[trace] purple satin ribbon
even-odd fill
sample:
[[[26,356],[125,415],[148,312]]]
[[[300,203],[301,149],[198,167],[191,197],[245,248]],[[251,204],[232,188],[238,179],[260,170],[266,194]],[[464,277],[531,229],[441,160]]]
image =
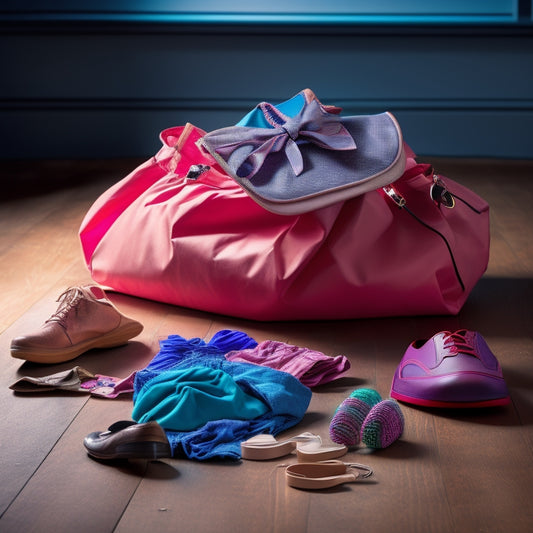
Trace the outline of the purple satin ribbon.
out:
[[[271,123],[274,115],[279,125],[273,128],[265,128],[236,126],[220,129],[207,134],[204,138],[204,142],[227,162],[234,151],[240,147],[252,145],[254,149],[239,166],[234,173],[241,178],[250,179],[259,171],[269,154],[284,149],[287,158],[296,176],[300,175],[303,170],[303,158],[296,140],[301,139],[315,144],[322,148],[332,150],[356,150],[356,144],[346,128],[341,124],[339,116],[326,113],[320,109],[319,104],[313,100],[305,105],[301,112],[294,118],[287,117],[270,104],[265,104],[261,107]]]

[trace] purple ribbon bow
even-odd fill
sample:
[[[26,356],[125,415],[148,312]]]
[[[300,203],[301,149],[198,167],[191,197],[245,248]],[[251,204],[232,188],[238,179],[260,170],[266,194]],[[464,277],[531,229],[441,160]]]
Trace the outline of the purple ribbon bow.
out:
[[[248,154],[243,161],[237,161],[229,166],[236,166],[235,174],[241,178],[250,179],[259,171],[269,154],[284,149],[287,158],[296,176],[300,175],[303,170],[303,158],[296,140],[312,142],[322,148],[332,150],[356,150],[356,144],[348,131],[340,121],[340,117],[322,111],[318,103],[313,100],[304,106],[298,115],[293,118],[287,117],[271,104],[263,104],[261,108],[268,117],[269,122],[275,121],[278,125],[273,128],[267,128],[236,126],[220,129],[207,134],[204,138],[204,142],[210,150],[215,152],[227,162],[232,154],[239,148],[245,146],[253,146],[253,151]]]

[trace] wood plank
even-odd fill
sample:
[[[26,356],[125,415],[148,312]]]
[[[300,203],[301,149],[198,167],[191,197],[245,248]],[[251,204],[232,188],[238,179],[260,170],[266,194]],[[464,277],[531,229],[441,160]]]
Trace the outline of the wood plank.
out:
[[[99,503],[100,517],[93,523],[102,525],[102,531],[111,530],[119,515],[106,516],[105,509],[114,495],[102,491],[102,479],[93,476],[92,466],[94,462],[87,457],[82,446],[83,437],[93,430],[103,430],[117,420],[131,419],[131,393],[113,400],[94,399],[84,395],[69,393],[14,394],[7,387],[23,375],[41,376],[61,371],[79,365],[94,373],[126,377],[132,372],[146,366],[157,352],[159,339],[167,337],[174,328],[171,322],[178,320],[181,325],[189,324],[188,334],[195,336],[205,335],[210,322],[201,317],[189,317],[187,310],[181,319],[179,308],[153,302],[141,301],[125,295],[110,293],[110,298],[126,315],[138,317],[140,304],[142,311],[140,318],[144,326],[143,332],[125,346],[107,350],[92,350],[78,357],[75,361],[54,365],[21,364],[19,360],[11,360],[9,371],[5,370],[1,375],[0,398],[8,410],[3,422],[9,429],[9,442],[3,442],[2,471],[12,482],[1,486],[1,510],[5,510],[16,496],[16,503],[12,504],[2,519],[8,527],[15,526],[28,531],[54,531],[68,526],[68,518],[62,517],[61,509],[72,495],[73,486],[80,499],[79,518],[87,507],[87,499]],[[26,315],[28,323],[36,322],[49,315],[50,299],[46,298]],[[37,509],[38,515],[20,512],[31,501],[47,501],[46,509]],[[21,329],[13,327],[0,336],[4,353],[8,353],[8,342]],[[41,492],[50,486],[54,487],[54,501],[43,500]],[[99,465],[113,477],[103,482],[105,486],[119,482],[113,476],[114,469]],[[26,416],[32,412],[44,413],[37,418]],[[78,493],[78,477],[82,477],[82,488]],[[70,465],[64,473],[64,464]],[[112,520],[103,524],[100,520]],[[61,480],[53,479],[59,475]]]
[[[58,442],[50,446],[49,453],[37,471],[30,478],[19,495],[2,517],[0,524],[5,531],[112,531],[136,488],[145,470],[145,466],[134,463],[117,466],[113,468],[89,459],[84,452],[82,444],[84,436],[88,433],[87,428],[102,429],[102,410],[97,399],[89,400],[81,418],[72,417],[72,421]],[[128,418],[129,402],[100,400],[106,402],[105,414],[116,420]],[[36,428],[38,436],[46,433],[46,428]],[[51,413],[57,416],[58,406],[50,406],[55,407]],[[27,398],[33,403],[40,400],[36,398]],[[42,413],[43,407],[35,405]]]

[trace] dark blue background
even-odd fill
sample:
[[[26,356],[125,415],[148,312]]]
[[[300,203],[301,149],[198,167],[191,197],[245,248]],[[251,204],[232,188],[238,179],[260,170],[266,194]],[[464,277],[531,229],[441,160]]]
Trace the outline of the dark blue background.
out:
[[[450,11],[469,2],[428,2],[433,13],[386,13],[387,1],[377,2],[385,11],[332,17],[331,13],[287,12],[283,20],[271,21],[272,12],[254,10],[238,18],[236,10],[240,2],[226,2],[226,13],[207,11],[212,2],[114,2],[76,2],[76,11],[67,8],[71,2],[2,2],[0,12],[0,58],[3,64],[0,79],[0,158],[87,158],[147,156],[159,149],[159,130],[188,122],[207,130],[234,123],[259,101],[280,102],[309,86],[323,102],[343,106],[345,115],[391,111],[399,118],[406,140],[419,155],[527,158],[533,157],[533,31],[530,0],[520,3],[510,0],[470,3],[496,10],[482,14]],[[328,5],[337,6],[337,14],[352,3],[331,1]],[[449,13],[435,13],[437,5],[449,7]],[[415,1],[400,4],[409,7],[425,4]]]

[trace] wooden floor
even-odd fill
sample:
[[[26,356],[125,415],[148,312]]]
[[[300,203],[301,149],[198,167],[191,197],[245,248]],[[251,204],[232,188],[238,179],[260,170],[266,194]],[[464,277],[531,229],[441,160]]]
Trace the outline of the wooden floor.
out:
[[[91,281],[82,261],[77,232],[83,215],[97,196],[136,165],[138,161],[62,162],[14,162],[2,165],[1,188],[10,187],[0,200],[0,352],[2,359],[0,378],[0,532],[56,532],[292,532],[533,532],[533,215],[533,162],[430,159],[439,171],[472,188],[491,204],[492,244],[489,269],[458,316],[363,320],[313,323],[257,323],[159,304],[120,295],[111,296],[121,310],[144,323],[144,333],[123,348],[90,352],[69,363],[51,366],[32,365],[10,357],[10,339],[41,324],[56,308],[55,298],[67,287]],[[15,394],[7,387],[23,375],[46,375],[78,364],[94,372],[124,377],[147,364],[158,351],[158,340],[172,334],[209,339],[221,328],[242,329],[257,340],[274,339],[350,357],[352,365],[346,377],[314,391],[309,411],[294,432],[313,431],[325,437],[334,408],[357,386],[373,387],[386,397],[394,370],[410,341],[458,326],[481,331],[500,361],[513,399],[510,406],[485,410],[457,411],[422,409],[402,405],[407,425],[402,439],[389,448],[375,453],[351,452],[345,459],[369,464],[376,473],[370,481],[319,492],[302,491],[285,486],[283,461],[229,463],[217,462],[201,463],[180,459],[108,465],[89,459],[82,445],[84,435],[131,416],[131,396],[110,401],[69,393],[46,393],[32,396]]]

